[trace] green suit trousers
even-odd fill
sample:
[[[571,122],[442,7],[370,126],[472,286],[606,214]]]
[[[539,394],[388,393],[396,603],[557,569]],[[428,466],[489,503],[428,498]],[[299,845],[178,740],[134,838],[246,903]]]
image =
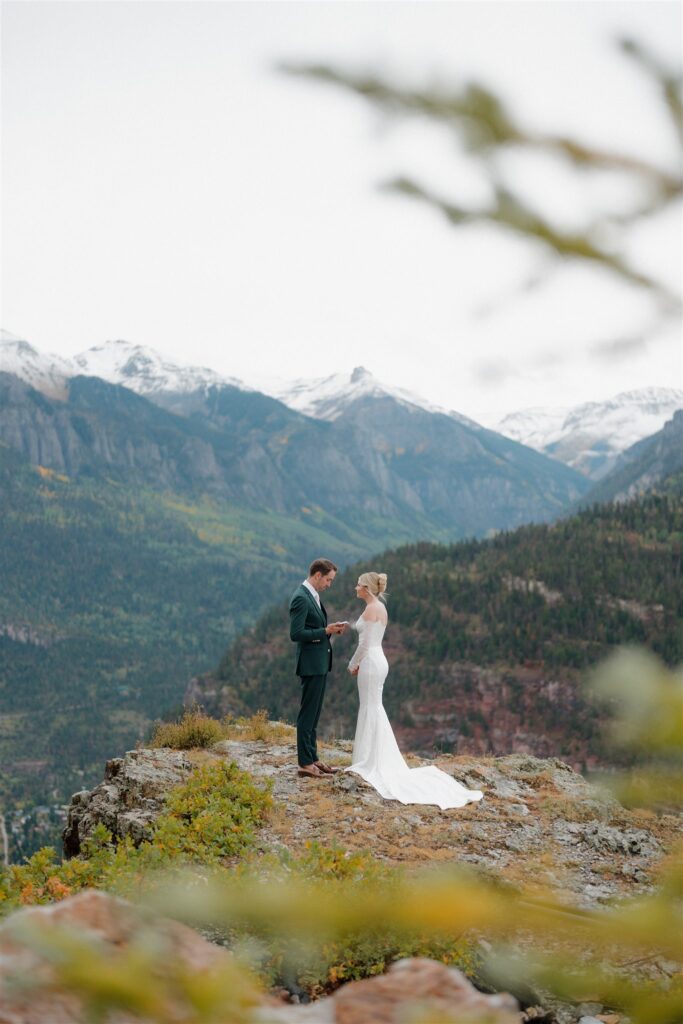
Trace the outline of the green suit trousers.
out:
[[[301,677],[301,703],[297,721],[297,751],[299,765],[303,766],[312,764],[318,760],[317,741],[317,727],[323,703],[325,693],[327,674]]]

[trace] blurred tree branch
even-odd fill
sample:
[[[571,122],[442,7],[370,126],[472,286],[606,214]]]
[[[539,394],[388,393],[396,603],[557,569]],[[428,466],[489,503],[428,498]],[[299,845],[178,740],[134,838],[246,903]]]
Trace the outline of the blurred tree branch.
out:
[[[415,115],[427,118],[455,132],[467,153],[482,162],[494,190],[491,203],[473,208],[440,197],[411,178],[402,176],[384,183],[382,188],[419,201],[443,214],[452,225],[487,222],[512,231],[530,241],[540,243],[553,257],[570,258],[602,267],[628,283],[645,289],[662,304],[662,313],[669,316],[680,310],[680,297],[655,278],[638,270],[623,253],[627,227],[664,209],[683,194],[683,181],[679,167],[673,170],[624,153],[588,145],[568,136],[532,131],[515,118],[498,95],[483,85],[474,82],[452,91],[406,89],[371,75],[354,73],[316,64],[282,63],[280,71],[342,88],[359,96],[393,116]],[[565,232],[535,211],[508,185],[501,184],[495,157],[511,149],[558,156],[580,172],[616,172],[630,176],[640,186],[641,202],[620,214],[599,214],[578,233]],[[681,92],[681,76],[668,70],[659,59],[629,38],[617,41],[622,52],[632,58],[656,87],[678,139],[683,138],[683,100]],[[609,226],[617,244],[616,250],[604,241],[605,227]]]

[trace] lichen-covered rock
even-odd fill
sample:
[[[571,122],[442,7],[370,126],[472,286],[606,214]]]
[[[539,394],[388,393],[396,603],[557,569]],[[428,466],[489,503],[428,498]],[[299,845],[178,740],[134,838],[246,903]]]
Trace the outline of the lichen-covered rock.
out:
[[[72,798],[63,835],[64,854],[68,858],[78,855],[81,851],[84,841],[89,838],[97,825],[102,824],[118,839],[130,836],[136,846],[151,836],[151,826],[162,811],[168,792],[185,781],[192,768],[191,762],[181,752],[163,748],[128,751],[123,758],[115,758],[106,763],[103,782],[92,790],[77,792]]]
[[[620,829],[594,821],[584,824],[573,822],[559,821],[554,824],[554,836],[559,842],[574,845],[584,844],[596,851],[634,857],[651,858],[661,852],[661,847],[655,838],[645,830],[632,828]]]
[[[660,849],[658,843],[645,831],[631,828],[622,830],[597,823],[592,823],[584,828],[584,841],[597,850],[604,849],[610,852],[624,854],[632,856],[646,856],[658,853]]]

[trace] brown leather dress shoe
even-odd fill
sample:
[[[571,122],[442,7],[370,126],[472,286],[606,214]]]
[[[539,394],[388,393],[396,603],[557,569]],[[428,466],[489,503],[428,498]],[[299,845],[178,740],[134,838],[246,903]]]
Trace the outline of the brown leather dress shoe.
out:
[[[318,761],[313,764],[323,773],[326,774],[334,774],[340,771],[340,767],[336,767],[328,766],[325,762]]]
[[[297,774],[302,777],[323,778],[327,777],[327,773],[323,772],[315,763],[305,766],[299,766]]]

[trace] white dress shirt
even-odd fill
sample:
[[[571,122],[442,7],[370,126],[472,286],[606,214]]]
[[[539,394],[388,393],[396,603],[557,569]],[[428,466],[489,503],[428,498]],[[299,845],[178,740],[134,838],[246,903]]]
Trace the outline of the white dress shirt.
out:
[[[313,596],[317,603],[318,607],[321,607],[321,602],[319,594],[306,578],[303,582],[303,586],[305,586]]]

